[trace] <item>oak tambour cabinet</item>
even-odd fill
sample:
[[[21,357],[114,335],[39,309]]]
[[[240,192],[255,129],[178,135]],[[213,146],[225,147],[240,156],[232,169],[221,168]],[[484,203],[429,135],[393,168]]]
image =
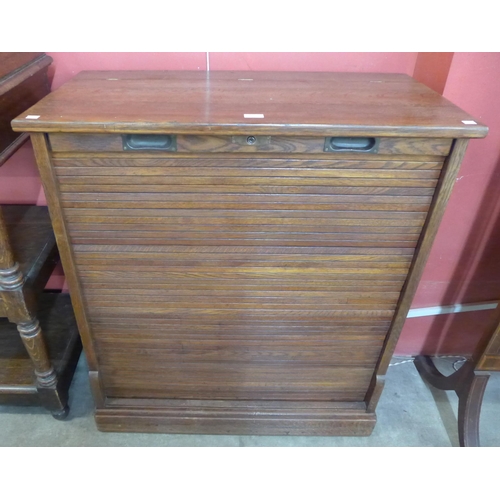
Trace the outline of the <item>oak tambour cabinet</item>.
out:
[[[437,94],[405,75],[265,72],[122,72],[83,72],[13,121],[13,128],[31,135],[89,367],[98,429],[108,431],[332,435],[370,434],[375,423],[375,408],[384,383],[384,377],[469,139],[486,136],[487,128]]]

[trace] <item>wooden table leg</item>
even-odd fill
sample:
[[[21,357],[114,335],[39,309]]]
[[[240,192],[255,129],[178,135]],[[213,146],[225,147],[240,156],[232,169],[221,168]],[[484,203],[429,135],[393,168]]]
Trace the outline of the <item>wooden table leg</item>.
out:
[[[65,419],[69,412],[67,391],[60,391],[58,375],[50,359],[43,333],[37,318],[32,311],[34,307],[31,295],[26,293],[24,286],[24,278],[16,262],[10,269],[0,269],[0,288],[9,321],[15,323],[27,352],[33,364],[37,389],[42,405],[48,409],[56,419]]]
[[[459,442],[461,447],[476,447],[480,446],[479,435],[479,423],[481,406],[486,385],[489,378],[489,374],[475,371],[475,366],[470,360],[465,362],[463,366],[454,373],[448,376],[443,375],[437,368],[432,360],[429,356],[416,356],[414,363],[419,373],[426,382],[435,387],[442,390],[454,390],[459,398],[458,419]]]

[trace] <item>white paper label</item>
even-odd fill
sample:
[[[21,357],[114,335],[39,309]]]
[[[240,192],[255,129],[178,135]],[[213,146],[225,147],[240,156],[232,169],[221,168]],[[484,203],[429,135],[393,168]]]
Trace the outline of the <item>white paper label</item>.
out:
[[[244,118],[264,118],[264,114],[244,114]]]
[[[35,120],[41,117],[39,116],[41,115],[28,115],[27,114],[26,119],[30,119]]]
[[[468,125],[475,125],[478,123],[472,120],[462,120],[462,123]]]

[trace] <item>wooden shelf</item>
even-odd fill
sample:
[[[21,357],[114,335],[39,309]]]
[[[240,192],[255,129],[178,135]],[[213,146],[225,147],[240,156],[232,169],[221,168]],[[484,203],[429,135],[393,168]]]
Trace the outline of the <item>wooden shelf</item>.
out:
[[[1,207],[6,225],[10,242],[16,260],[19,264],[21,271],[26,278],[27,283],[31,285],[37,284],[43,286],[48,278],[58,260],[58,253],[55,239],[47,207],[41,206],[13,205],[5,205]]]
[[[69,295],[62,293],[44,293],[40,295],[38,312],[37,313],[45,338],[50,357],[59,376],[59,389],[68,390],[81,350],[81,345]],[[15,325],[2,318],[0,322],[0,404],[12,404],[39,405],[40,401],[37,390],[33,364],[29,357],[18,333]]]

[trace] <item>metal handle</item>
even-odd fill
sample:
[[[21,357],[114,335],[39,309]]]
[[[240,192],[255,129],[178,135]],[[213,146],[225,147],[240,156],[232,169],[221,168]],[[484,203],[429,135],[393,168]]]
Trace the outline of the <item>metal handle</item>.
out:
[[[331,137],[325,139],[325,151],[330,152],[334,151],[337,152],[367,152],[374,153],[378,152],[379,138],[353,137]]]
[[[141,134],[127,134],[123,136],[123,150],[153,150],[172,151],[176,151],[176,136],[174,135]]]

